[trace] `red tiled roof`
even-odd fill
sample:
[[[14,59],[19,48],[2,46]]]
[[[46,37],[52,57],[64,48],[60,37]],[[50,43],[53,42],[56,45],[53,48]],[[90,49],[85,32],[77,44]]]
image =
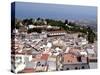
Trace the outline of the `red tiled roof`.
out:
[[[50,55],[47,54],[42,54],[41,59],[44,60],[48,60],[48,56]]]
[[[26,73],[30,73],[35,72],[35,69],[33,68],[26,68],[21,72]]]
[[[64,57],[64,62],[69,63],[73,63],[77,62],[77,59],[75,55],[71,54],[66,54],[62,57]]]

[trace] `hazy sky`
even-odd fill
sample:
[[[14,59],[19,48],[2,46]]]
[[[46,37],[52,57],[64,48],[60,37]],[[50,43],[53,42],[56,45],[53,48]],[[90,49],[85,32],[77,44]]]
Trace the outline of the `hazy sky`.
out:
[[[97,16],[97,9],[96,7],[84,6],[69,5],[65,5],[51,4],[36,3],[19,2],[16,2],[16,6],[15,7],[16,15],[14,15],[18,18],[35,18],[40,17],[45,18],[60,19],[77,19],[75,20],[80,19],[85,19],[85,20],[87,19],[91,19],[95,20]]]

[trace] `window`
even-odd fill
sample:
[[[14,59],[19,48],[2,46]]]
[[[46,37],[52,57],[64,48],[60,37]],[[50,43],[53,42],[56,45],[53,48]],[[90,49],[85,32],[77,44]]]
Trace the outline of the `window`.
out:
[[[70,60],[67,61],[70,62]]]
[[[78,69],[76,66],[75,69]]]
[[[85,69],[84,65],[83,67],[82,65],[82,69]]]
[[[69,70],[69,68],[66,68],[66,70]]]
[[[42,68],[44,66],[42,63]]]
[[[81,57],[77,57],[77,60],[80,62],[82,62]]]
[[[40,66],[41,65],[39,61],[37,64],[37,66]]]

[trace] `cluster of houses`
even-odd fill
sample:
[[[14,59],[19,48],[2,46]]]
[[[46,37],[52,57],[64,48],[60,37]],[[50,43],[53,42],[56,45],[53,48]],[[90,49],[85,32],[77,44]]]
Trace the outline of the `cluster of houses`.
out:
[[[97,55],[95,51],[94,50],[95,46],[92,44],[88,44],[88,41],[83,37],[78,37],[78,33],[74,34],[69,34],[63,30],[59,27],[49,25],[49,26],[42,25],[40,26],[29,25],[24,29],[22,26],[20,29],[17,29],[15,28],[12,33],[12,44],[11,57],[12,71],[16,73],[34,72],[38,72],[55,71],[67,70],[88,69],[92,67],[88,64],[91,62],[97,62]],[[27,29],[32,29],[35,28],[41,28],[44,30],[40,33],[35,32],[29,33],[27,33]]]

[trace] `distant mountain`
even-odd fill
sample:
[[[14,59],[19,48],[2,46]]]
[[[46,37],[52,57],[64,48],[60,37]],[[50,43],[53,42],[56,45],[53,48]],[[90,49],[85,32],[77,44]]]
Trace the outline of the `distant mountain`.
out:
[[[95,20],[78,20],[74,22],[77,24],[83,26],[89,26],[95,31],[97,31],[97,21]]]

